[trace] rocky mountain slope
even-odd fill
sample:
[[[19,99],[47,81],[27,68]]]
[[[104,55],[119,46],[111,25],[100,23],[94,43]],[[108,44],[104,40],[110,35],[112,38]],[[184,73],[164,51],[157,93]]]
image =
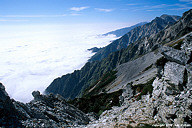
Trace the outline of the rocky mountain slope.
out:
[[[34,96],[34,100],[30,102],[25,104],[14,100],[9,98],[9,97],[5,90],[4,86],[0,83],[0,127],[33,127],[37,128],[48,127],[52,128],[59,127],[75,127],[80,125],[84,125],[88,124],[90,120],[88,116],[84,113],[76,108],[74,106],[67,103],[64,98],[59,95],[55,95],[51,94],[47,95],[41,95],[39,91],[35,91],[31,94]]]
[[[144,37],[152,37],[163,29],[167,26],[173,24],[181,18],[178,16],[163,15],[160,17],[156,17],[155,19],[148,23],[141,26],[139,26],[133,29],[126,34],[124,35],[120,38],[114,41],[105,47],[101,49],[94,55],[88,60],[91,61],[95,61],[102,60],[102,59],[107,57],[110,53],[121,50],[123,48],[125,48],[130,44],[143,38]]]
[[[158,34],[144,37],[141,39],[127,46],[127,48],[113,53],[101,61],[91,62],[86,63],[84,67],[80,70],[76,71],[71,74],[64,75],[60,78],[55,79],[47,88],[45,91],[47,93],[53,93],[62,95],[64,98],[69,99],[74,99],[75,97],[82,96],[84,90],[95,83],[102,75],[112,70],[117,67],[117,65],[124,63],[139,57],[145,54],[158,48],[160,43],[165,43],[171,40],[166,40],[165,39],[171,38],[172,41],[174,38],[175,39],[184,34],[184,33],[181,32],[186,30],[184,29],[190,29],[190,22],[191,15],[184,14],[182,18],[176,23],[171,26],[169,26],[160,32]],[[165,21],[161,19],[163,18],[157,18],[151,22],[152,24],[153,22],[156,27],[156,20]],[[174,33],[175,34],[170,34],[170,33]],[[145,25],[149,25],[149,22],[148,24]],[[143,33],[144,35],[144,30]]]
[[[155,61],[155,67],[157,71],[154,75],[149,77],[145,74],[143,77],[151,78],[151,80],[147,80],[142,82],[142,84],[137,82],[143,79],[141,76],[138,80],[127,81],[121,89],[123,89],[123,94],[119,97],[122,104],[120,107],[114,107],[110,110],[104,111],[100,117],[99,120],[91,122],[86,128],[97,127],[140,127],[144,126],[153,127],[192,127],[192,53],[192,32],[188,34],[178,39],[181,40],[182,38],[182,44],[178,47],[163,46],[159,48],[156,54],[161,54],[160,58]],[[128,68],[129,64],[127,65],[125,64],[121,67],[117,68],[119,74],[125,74],[122,69]],[[174,40],[171,45],[177,46],[179,42]],[[153,66],[152,66],[146,70],[152,70]],[[118,77],[115,79],[119,79]]]
[[[117,35],[115,36],[120,37],[124,35],[133,29],[139,26],[141,26],[145,24],[147,24],[147,22],[142,22],[140,23],[139,23],[129,27],[127,27],[113,31],[109,32],[105,34],[102,35],[105,36],[106,36],[110,34]]]

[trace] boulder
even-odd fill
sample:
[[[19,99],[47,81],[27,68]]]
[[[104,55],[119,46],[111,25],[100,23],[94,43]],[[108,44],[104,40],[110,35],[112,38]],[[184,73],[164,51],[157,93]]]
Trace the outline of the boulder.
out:
[[[164,55],[166,59],[172,62],[175,62],[182,65],[185,65],[188,61],[190,57],[189,56],[185,54],[185,52],[180,50],[174,49],[170,47],[165,47],[165,46],[161,48],[161,53]]]
[[[164,78],[166,82],[174,88],[176,88],[178,90],[182,90],[180,86],[181,85],[183,84],[183,80],[185,68],[185,66],[178,64],[174,62],[168,62],[165,64],[164,71]]]

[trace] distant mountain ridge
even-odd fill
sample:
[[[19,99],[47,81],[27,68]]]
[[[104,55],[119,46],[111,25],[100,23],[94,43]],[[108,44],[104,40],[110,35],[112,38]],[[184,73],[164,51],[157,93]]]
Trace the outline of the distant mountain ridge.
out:
[[[110,34],[117,35],[115,36],[120,37],[124,35],[136,27],[141,26],[149,22],[142,22],[137,24],[136,24],[132,26],[123,28],[113,31],[109,32],[105,34],[102,35],[105,36],[106,36]]]
[[[136,34],[143,34],[143,36],[140,36],[141,39],[129,45],[125,47],[127,49],[123,49],[119,51],[113,53],[101,61],[95,61],[86,63],[84,67],[80,70],[77,70],[70,74],[64,75],[61,77],[56,79],[46,88],[45,92],[48,93],[56,93],[61,94],[64,98],[69,99],[73,99],[82,95],[83,91],[84,90],[91,85],[97,80],[105,73],[114,69],[116,66],[134,59],[135,58],[139,57],[147,53],[148,52],[155,50],[159,43],[164,41],[164,37],[167,38],[172,38],[172,39],[176,38],[175,35],[178,35],[178,28],[180,31],[184,29],[188,26],[188,21],[182,19],[176,23],[176,25],[172,25],[172,31],[168,29],[170,28],[167,21],[163,20],[164,19],[157,17],[159,18],[156,18],[151,22],[143,26],[144,27],[145,29],[142,29],[143,31]],[[127,36],[128,34],[132,34],[134,33],[129,33],[124,36],[110,44],[110,46],[115,44],[113,43],[116,42],[122,42],[123,44],[127,44]],[[156,33],[161,30],[164,28],[162,27],[167,27],[167,28],[156,35],[151,33]],[[141,27],[137,28],[133,31],[137,31],[141,30]],[[184,23],[183,24],[180,28],[180,26],[175,26],[180,23]],[[173,30],[174,35],[167,35],[172,32]],[[145,32],[152,34],[152,35],[145,34]],[[129,38],[135,40],[137,40],[133,38]],[[170,23],[174,24],[173,22]],[[145,27],[150,27],[146,28]],[[158,29],[155,28],[160,28]],[[170,31],[168,32],[165,31]]]
[[[176,16],[166,15],[165,14],[160,17],[156,17],[155,19],[148,23],[144,25],[140,26],[137,27],[133,29],[129,32],[120,38],[114,41],[110,44],[105,47],[104,47],[101,49],[94,55],[89,59],[90,63],[92,61],[97,61],[101,60],[109,55],[110,53],[121,50],[121,49],[125,48],[130,44],[143,38],[144,37],[148,36],[151,37],[153,36],[163,29],[167,26],[173,24],[179,19],[180,19],[180,16]]]

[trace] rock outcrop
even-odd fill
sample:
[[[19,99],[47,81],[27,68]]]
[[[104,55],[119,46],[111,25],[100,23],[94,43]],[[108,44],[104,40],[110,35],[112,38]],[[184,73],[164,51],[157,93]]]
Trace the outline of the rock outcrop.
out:
[[[20,116],[21,117],[19,113],[15,108],[12,102],[12,101],[5,90],[5,88],[0,82],[0,127],[22,127],[21,122],[19,120]]]
[[[0,122],[0,127],[33,127],[37,128],[48,127],[52,128],[59,127],[75,127],[88,124],[90,120],[89,117],[93,117],[90,115],[88,116],[84,113],[76,108],[72,105],[68,104],[62,96],[58,95],[48,94],[50,95],[41,95],[39,91],[35,91],[31,94],[34,96],[34,100],[30,102],[25,104],[17,101],[11,100],[5,90],[4,86],[0,83],[0,117],[1,115]]]

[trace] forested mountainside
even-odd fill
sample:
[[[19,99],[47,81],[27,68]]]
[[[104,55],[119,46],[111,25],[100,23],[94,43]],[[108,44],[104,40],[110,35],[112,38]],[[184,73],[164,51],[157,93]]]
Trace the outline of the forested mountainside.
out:
[[[170,26],[165,26],[166,28],[156,34],[144,37],[142,39],[128,45],[127,48],[121,50],[113,53],[111,54],[106,58],[100,61],[96,62],[90,62],[86,63],[84,67],[80,70],[74,71],[74,72],[70,74],[64,75],[61,77],[56,79],[49,85],[45,91],[46,93],[50,93],[61,94],[64,98],[69,99],[75,99],[73,98],[82,96],[84,90],[93,84],[104,74],[112,70],[117,67],[117,65],[124,63],[139,57],[145,54],[158,48],[160,44],[168,42],[168,41],[176,39],[185,34],[185,31],[190,31],[191,29],[191,25],[190,27],[191,21],[191,15],[188,15],[184,14],[182,18],[174,24]],[[155,27],[156,25],[156,19],[158,22],[158,20],[162,21],[162,18],[157,18],[150,23],[154,23]],[[151,25],[151,29],[153,28]],[[150,24],[149,22],[148,25]],[[165,40],[168,39],[170,40]]]
[[[123,48],[125,48],[130,44],[143,38],[144,37],[152,37],[163,29],[167,26],[173,24],[181,18],[178,16],[163,15],[160,17],[156,17],[155,19],[148,23],[141,26],[139,26],[131,30],[131,31],[124,35],[120,38],[114,41],[105,47],[101,49],[94,55],[88,60],[91,61],[96,61],[101,60],[109,55],[110,53],[121,50]]]

